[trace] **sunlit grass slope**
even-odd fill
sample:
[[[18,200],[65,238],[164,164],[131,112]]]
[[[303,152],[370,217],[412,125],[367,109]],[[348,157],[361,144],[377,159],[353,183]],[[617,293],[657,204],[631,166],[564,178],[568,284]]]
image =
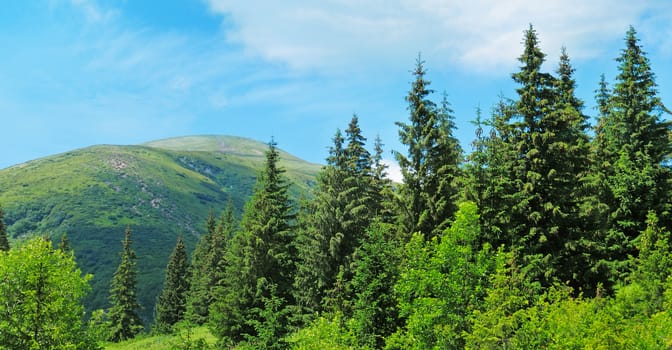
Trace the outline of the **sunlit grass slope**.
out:
[[[5,220],[11,238],[17,240],[34,235],[49,235],[57,242],[63,233],[67,233],[79,264],[85,272],[94,274],[92,293],[86,302],[89,309],[106,308],[110,280],[119,260],[119,252],[125,228],[129,226],[133,232],[133,246],[138,256],[138,286],[143,318],[151,319],[156,296],[161,289],[167,260],[179,233],[184,234],[187,246],[191,249],[204,229],[204,223],[211,209],[219,214],[230,200],[239,214],[252,191],[258,171],[263,164],[266,144],[242,138],[221,136],[195,136],[158,141],[139,146],[94,146],[44,158],[0,170],[0,203],[5,211]],[[282,152],[282,163],[292,184],[291,192],[297,195],[303,194],[314,184],[319,165],[308,163]]]

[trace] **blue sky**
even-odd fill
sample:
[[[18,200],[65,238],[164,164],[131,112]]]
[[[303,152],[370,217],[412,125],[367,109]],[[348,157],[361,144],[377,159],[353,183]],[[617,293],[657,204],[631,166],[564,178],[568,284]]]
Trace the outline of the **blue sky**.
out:
[[[378,133],[386,145],[386,157],[392,149],[402,151],[394,121],[407,121],[405,97],[412,79],[410,73],[418,53],[422,52],[437,101],[445,90],[456,114],[458,136],[466,147],[473,137],[472,121],[479,105],[486,115],[499,96],[515,97],[515,87],[509,76],[517,69],[523,32],[531,22],[538,31],[543,51],[548,55],[545,70],[554,71],[561,46],[565,45],[575,67],[579,95],[586,103],[586,114],[595,115],[593,93],[602,72],[611,82],[616,74],[616,63],[628,25],[635,26],[656,74],[660,95],[669,108],[672,104],[672,5],[667,1],[596,0],[500,1],[385,0],[263,1],[190,0],[158,1],[144,0],[39,0],[3,2],[0,14],[0,121],[2,126],[0,168],[57,153],[97,144],[136,144],[161,138],[199,134],[229,134],[267,141],[273,136],[281,148],[312,162],[323,162],[336,128],[345,128],[353,113],[358,113],[364,134],[372,141]]]

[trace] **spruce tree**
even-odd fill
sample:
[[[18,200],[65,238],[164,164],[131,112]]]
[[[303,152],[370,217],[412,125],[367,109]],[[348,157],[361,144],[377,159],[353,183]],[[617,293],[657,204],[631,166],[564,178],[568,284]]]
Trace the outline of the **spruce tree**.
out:
[[[509,161],[512,178],[515,184],[516,198],[510,213],[512,222],[512,248],[520,251],[525,260],[525,264],[537,270],[535,274],[542,275],[549,266],[541,266],[543,260],[550,258],[544,246],[550,244],[557,239],[558,232],[557,227],[551,227],[545,206],[547,188],[543,187],[549,170],[546,136],[547,129],[542,121],[551,113],[553,98],[553,89],[554,79],[550,74],[542,72],[541,68],[546,55],[541,51],[536,31],[531,26],[525,31],[524,52],[519,58],[521,65],[520,70],[511,77],[519,86],[516,90],[518,97],[513,106],[514,110],[508,121],[513,129],[513,137],[509,141],[517,155]]]
[[[299,231],[297,239],[297,247],[300,261],[297,267],[297,275],[294,283],[297,303],[302,308],[304,313],[309,314],[322,310],[324,299],[332,288],[340,265],[334,259],[332,244],[339,237],[343,237],[341,224],[344,220],[346,202],[342,194],[345,193],[345,158],[343,150],[344,137],[338,129],[333,139],[333,145],[330,149],[327,164],[319,173],[313,200],[303,205],[299,214]]]
[[[397,302],[394,293],[393,288],[398,277],[399,260],[399,251],[395,237],[393,226],[389,224],[373,223],[367,230],[361,244],[357,249],[353,262],[353,275],[348,287],[352,289],[352,318],[349,324],[351,330],[354,334],[356,345],[362,348],[382,349],[385,344],[385,338],[391,334],[401,325],[399,320]]]
[[[156,308],[155,325],[154,330],[161,333],[167,333],[171,332],[174,325],[184,319],[186,308],[186,296],[189,286],[189,267],[187,259],[187,254],[182,235],[180,235],[173,251],[170,256],[166,271],[166,276],[163,290],[157,299]]]
[[[212,241],[215,234],[216,225],[215,214],[211,209],[205,225],[206,230],[205,234],[202,234],[191,256],[191,265],[190,269],[191,281],[187,295],[187,305],[186,318],[191,322],[201,325],[207,321],[210,296],[210,289],[213,277],[211,268],[208,263],[208,259],[212,246]]]
[[[475,151],[471,156],[472,167],[467,168],[469,176],[477,183],[469,186],[475,190],[466,198],[478,203],[481,214],[480,221],[482,238],[480,243],[488,242],[494,246],[505,245],[510,248],[514,241],[514,233],[518,223],[511,219],[511,209],[515,204],[520,202],[520,194],[516,191],[513,161],[516,157],[517,152],[512,141],[517,132],[509,122],[514,109],[510,101],[500,97],[500,101],[493,108],[491,115],[483,124],[491,128],[486,135],[480,135],[476,142]]]
[[[459,175],[462,153],[458,141],[453,135],[454,124],[451,109],[445,98],[439,108],[428,97],[434,91],[429,88],[430,82],[425,78],[426,72],[423,62],[419,56],[413,73],[415,80],[406,98],[410,114],[409,124],[398,122],[400,142],[408,147],[406,155],[396,151],[396,158],[401,168],[404,182],[400,189],[399,211],[404,233],[421,232],[430,238],[445,229],[457,209],[455,203],[458,192],[456,179]]]
[[[587,172],[589,148],[586,117],[581,111],[583,104],[575,95],[574,70],[563,48],[556,77],[541,70],[546,55],[540,49],[536,32],[531,25],[525,32],[524,51],[519,60],[522,67],[511,77],[519,86],[516,90],[518,98],[510,103],[500,102],[491,122],[494,132],[483,143],[486,154],[480,156],[478,168],[480,178],[487,179],[481,191],[483,232],[492,244],[505,244],[520,255],[531,275],[548,285],[558,281],[582,284],[583,252],[577,244],[582,240],[586,224],[580,213],[585,195],[581,184]]]
[[[575,96],[576,83],[573,76],[574,71],[565,48],[562,47],[554,88],[553,109],[545,119],[546,129],[548,168],[546,173],[547,183],[544,192],[546,213],[550,218],[550,231],[557,230],[557,237],[547,253],[557,256],[554,263],[555,277],[564,283],[570,282],[577,290],[583,289],[593,293],[597,286],[591,282],[595,275],[586,272],[586,265],[590,262],[585,259],[593,227],[590,218],[591,210],[586,211],[586,206],[589,202],[589,192],[586,186],[590,171],[590,143],[588,135],[588,117],[582,113],[584,103]]]
[[[220,217],[219,221],[210,239],[209,249],[203,258],[203,262],[199,268],[194,270],[199,276],[198,280],[192,279],[191,292],[195,294],[190,295],[192,307],[197,306],[193,310],[201,313],[194,312],[190,316],[190,320],[199,324],[207,322],[211,311],[212,305],[221,293],[221,285],[226,282],[222,280],[226,278],[225,274],[227,266],[226,253],[229,247],[230,239],[237,230],[237,225],[232,202],[229,202],[225,210]]]
[[[137,298],[137,293],[136,289],[137,281],[136,255],[132,248],[131,231],[128,227],[125,232],[125,238],[122,243],[121,261],[113,276],[110,294],[110,298],[111,308],[108,310],[110,323],[110,341],[117,342],[135,337],[143,328],[142,322],[137,312],[140,308]]]
[[[625,47],[618,58],[618,76],[610,94],[602,93],[607,90],[601,86],[597,96],[601,114],[596,133],[594,149],[599,179],[603,179],[606,186],[601,187],[602,192],[599,197],[609,209],[607,218],[602,224],[600,241],[604,242],[601,263],[608,265],[613,282],[622,278],[627,270],[628,256],[637,256],[634,242],[644,229],[648,212],[652,211],[658,216],[663,227],[669,227],[670,217],[669,185],[670,170],[667,162],[671,148],[669,135],[670,123],[661,120],[662,104],[658,96],[654,73],[636,35],[634,28],[630,27],[625,38]]]
[[[392,223],[394,219],[393,197],[392,182],[388,177],[388,166],[383,161],[383,142],[378,134],[374,140],[374,153],[371,158],[372,174],[371,201],[371,209],[372,215],[382,222],[388,223]]]
[[[225,342],[247,340],[258,347],[278,347],[281,343],[280,338],[290,330],[288,307],[293,306],[292,285],[294,277],[295,260],[293,223],[294,219],[293,205],[289,198],[287,181],[284,176],[284,169],[279,167],[279,154],[275,142],[271,140],[266,156],[266,164],[258,178],[254,193],[245,208],[239,233],[233,238],[231,247],[226,253],[226,270],[222,282],[222,291],[211,313],[211,318],[214,331]]]
[[[4,212],[1,206],[0,209],[0,251],[9,251],[10,247],[7,234],[7,230],[6,226],[4,222]]]
[[[365,147],[366,138],[362,134],[356,114],[351,120],[345,132],[345,139],[338,130],[327,161],[327,166],[323,168],[318,177],[318,185],[314,193],[314,200],[308,204],[300,216],[301,228],[297,241],[300,260],[295,283],[298,303],[308,313],[329,309],[349,313],[351,296],[345,287],[353,277],[351,267],[355,250],[360,246],[366,230],[375,217],[385,215],[385,197],[390,194],[389,183],[384,177],[385,168],[381,162],[382,144],[378,143],[376,147],[376,154],[372,157]]]

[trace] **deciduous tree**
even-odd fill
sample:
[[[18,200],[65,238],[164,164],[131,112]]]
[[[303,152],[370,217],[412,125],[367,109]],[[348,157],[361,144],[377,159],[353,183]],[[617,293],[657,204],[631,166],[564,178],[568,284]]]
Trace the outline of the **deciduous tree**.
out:
[[[5,349],[98,349],[93,337],[89,334],[84,321],[84,307],[81,300],[90,290],[89,282],[92,276],[83,274],[77,266],[72,255],[52,248],[51,244],[40,237],[30,240],[20,247],[7,252],[0,252],[0,308],[0,348]]]

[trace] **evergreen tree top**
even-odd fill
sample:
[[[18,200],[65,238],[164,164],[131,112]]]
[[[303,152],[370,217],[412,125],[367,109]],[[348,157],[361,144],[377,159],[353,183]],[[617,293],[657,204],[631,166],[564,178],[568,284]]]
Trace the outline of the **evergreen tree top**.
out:
[[[137,254],[133,251],[132,247],[131,232],[130,226],[127,226],[125,233],[125,237],[122,243],[123,250],[121,254],[122,254],[122,257],[126,257],[129,259],[135,259]]]
[[[346,131],[346,135],[348,142],[347,148],[345,150],[345,155],[347,163],[347,170],[354,174],[367,175],[370,173],[371,165],[371,155],[365,147],[366,139],[362,134],[362,132],[359,126],[359,120],[357,115],[355,113],[352,118]]]
[[[545,55],[541,50],[537,33],[531,23],[528,28],[524,33],[525,37],[523,42],[524,46],[524,52],[518,59],[522,66],[520,67],[521,71],[513,74],[514,81],[521,83],[525,81],[524,76],[520,76],[524,73],[528,73],[539,72],[542,65],[545,60]]]
[[[641,108],[643,108],[647,111],[651,111],[660,106],[661,102],[657,95],[657,86],[655,82],[655,75],[651,69],[649,60],[639,43],[635,29],[631,25],[625,37],[626,47],[621,51],[621,55],[615,60],[620,63],[618,67],[619,73],[616,78],[616,84],[614,88],[615,102],[617,108],[628,108],[621,105],[627,103],[641,104]]]
[[[556,83],[556,87],[559,93],[559,103],[563,104],[567,104],[577,110],[581,110],[583,107],[583,102],[575,96],[576,82],[573,76],[575,70],[572,66],[566,49],[563,45],[561,49],[561,54],[558,68],[556,72],[558,76]]]
[[[345,141],[342,133],[340,129],[337,129],[333,138],[332,137],[333,146],[330,147],[329,151],[329,155],[326,160],[328,165],[337,167],[342,168],[344,165],[344,155],[343,144]]]

